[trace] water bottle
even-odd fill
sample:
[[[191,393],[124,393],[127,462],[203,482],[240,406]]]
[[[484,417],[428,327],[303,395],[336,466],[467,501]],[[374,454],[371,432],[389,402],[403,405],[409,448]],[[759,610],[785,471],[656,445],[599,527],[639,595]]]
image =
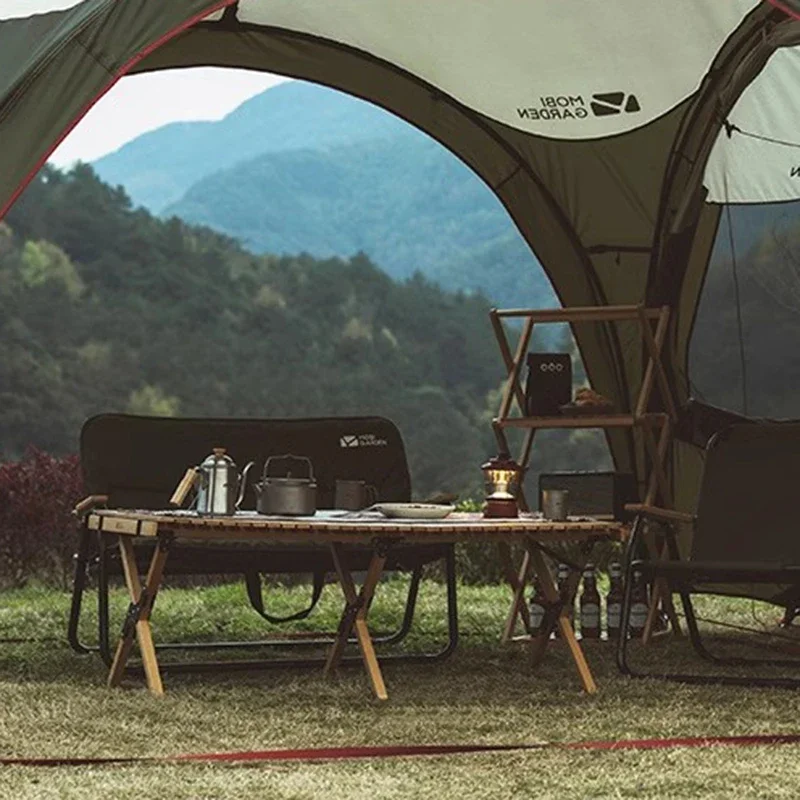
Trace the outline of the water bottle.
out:
[[[621,623],[621,612],[624,590],[622,578],[622,568],[620,562],[613,562],[609,564],[609,571],[610,587],[606,598],[607,624],[607,638],[610,640],[615,640],[619,638]]]
[[[581,639],[599,639],[601,628],[601,600],[597,585],[594,564],[587,563],[583,572],[583,583],[582,592],[579,599],[579,612]]]

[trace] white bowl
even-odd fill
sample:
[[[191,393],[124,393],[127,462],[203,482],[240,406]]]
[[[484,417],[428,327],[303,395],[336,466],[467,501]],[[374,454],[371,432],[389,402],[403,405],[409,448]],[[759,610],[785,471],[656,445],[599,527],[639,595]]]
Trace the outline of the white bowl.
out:
[[[419,519],[441,519],[446,517],[455,510],[455,506],[451,505],[424,503],[379,503],[372,507],[387,517],[394,518]]]

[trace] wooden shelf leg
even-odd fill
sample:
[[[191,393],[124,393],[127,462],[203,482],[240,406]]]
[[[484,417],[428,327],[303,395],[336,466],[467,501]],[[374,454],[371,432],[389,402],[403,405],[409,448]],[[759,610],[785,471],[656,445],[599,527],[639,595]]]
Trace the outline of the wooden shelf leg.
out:
[[[534,321],[529,317],[525,322],[517,344],[517,348],[509,366],[507,356],[510,352],[502,325],[500,327],[499,341],[506,365],[509,369],[506,385],[504,389],[498,416],[502,420],[507,418],[510,412],[513,400],[516,399],[521,413],[526,415],[524,393],[519,383],[519,376],[522,369],[522,363],[530,342],[534,325]]]
[[[643,337],[649,356],[643,387],[647,387],[640,398],[637,414],[639,415],[645,412],[654,373],[661,392],[664,405],[669,416],[673,422],[678,418],[672,394],[662,362],[662,351],[666,337],[669,320],[669,306],[662,306],[657,320],[655,335],[653,333],[643,307],[639,307],[638,314]]]
[[[490,310],[490,319],[507,372],[508,377],[510,378],[515,368],[515,361],[510,349],[504,327],[500,318],[497,313],[496,309]],[[521,413],[525,414],[525,405],[524,394],[517,381],[513,388]]]
[[[658,447],[649,421],[643,421],[641,425],[645,447],[650,458],[652,471],[651,476],[654,480],[656,489],[661,498],[661,506],[665,508],[672,508],[671,494],[663,463],[666,453],[661,451],[667,448]],[[664,433],[668,424],[666,423],[662,427],[661,438],[663,441]]]
[[[660,490],[663,508],[672,508],[671,494],[663,467],[663,463],[668,453],[671,430],[671,423],[667,418],[663,423],[657,446],[649,422],[644,422],[645,442],[653,465],[646,497],[647,504],[653,505]],[[648,613],[642,637],[643,644],[648,644],[652,638],[659,608],[663,608],[669,620],[671,629],[674,635],[681,636],[682,632],[679,620],[668,584],[664,579],[660,578],[653,582]],[[648,540],[651,557],[665,558],[665,547],[662,547],[660,552],[656,552],[654,543]]]

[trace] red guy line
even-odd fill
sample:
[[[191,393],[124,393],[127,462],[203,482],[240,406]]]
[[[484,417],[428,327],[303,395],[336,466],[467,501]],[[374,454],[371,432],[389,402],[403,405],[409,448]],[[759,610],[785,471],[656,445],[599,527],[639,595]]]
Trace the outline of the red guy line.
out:
[[[800,19],[800,9],[788,5],[789,0],[783,1],[785,0],[768,0],[768,2],[778,9],[790,16],[796,19]]]
[[[27,758],[0,758],[0,766],[22,766],[45,767],[128,764],[157,764],[181,762],[237,762],[241,763],[264,761],[326,761],[348,759],[447,755],[469,753],[551,749],[574,750],[643,750],[724,746],[768,746],[800,744],[800,734],[768,734],[760,735],[683,737],[578,742],[568,743],[546,742],[501,745],[483,744],[361,746],[262,750],[221,753],[187,754],[169,757]]]

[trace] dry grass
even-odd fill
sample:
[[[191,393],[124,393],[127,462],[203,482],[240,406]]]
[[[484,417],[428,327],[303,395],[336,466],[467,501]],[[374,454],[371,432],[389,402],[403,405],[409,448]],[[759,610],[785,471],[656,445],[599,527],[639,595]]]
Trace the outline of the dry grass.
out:
[[[452,659],[435,665],[393,664],[384,668],[391,699],[383,705],[371,698],[361,668],[347,669],[328,681],[315,669],[166,676],[167,696],[153,699],[135,679],[118,691],[104,688],[105,669],[95,656],[76,656],[61,643],[68,598],[58,593],[29,591],[0,596],[0,637],[34,635],[44,641],[0,647],[0,753],[21,756],[136,756],[292,747],[406,743],[507,743],[796,732],[797,695],[779,690],[687,686],[655,681],[630,681],[617,676],[610,644],[591,642],[586,649],[601,690],[594,698],[583,695],[563,646],[557,643],[534,673],[522,649],[496,643],[509,598],[506,589],[461,587],[460,604],[463,645]],[[800,770],[796,746],[684,749],[643,752],[572,752],[556,750],[305,764],[260,764],[256,766],[148,765],[90,768],[1,768],[0,797],[233,798],[592,797],[796,797]],[[241,586],[162,592],[156,613],[157,637],[257,635],[262,626],[241,601]],[[427,582],[424,587],[415,646],[442,634],[442,587]],[[402,606],[402,584],[382,585],[375,624],[388,628]],[[647,657],[676,659],[683,666],[698,666],[677,644],[661,643]],[[338,589],[327,589],[317,621],[333,624],[339,604]],[[296,589],[279,593],[278,606],[301,606],[305,594]],[[737,607],[742,621],[750,618],[750,604]],[[121,594],[114,599],[118,611],[126,605]]]

